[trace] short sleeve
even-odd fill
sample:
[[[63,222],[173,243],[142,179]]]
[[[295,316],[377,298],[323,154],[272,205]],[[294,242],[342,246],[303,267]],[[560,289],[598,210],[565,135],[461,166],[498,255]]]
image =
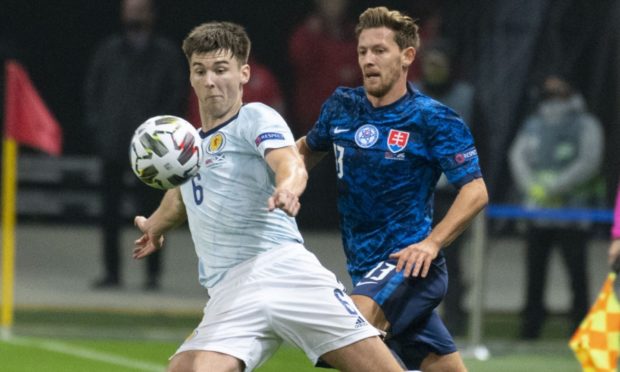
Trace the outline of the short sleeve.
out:
[[[258,152],[264,157],[266,150],[291,146],[295,146],[294,138],[290,129],[285,121],[278,112],[268,106],[261,103],[252,103],[247,105],[245,114],[250,116],[247,120],[252,123],[247,133],[248,140],[252,141]]]
[[[312,151],[330,151],[332,144],[332,139],[330,135],[330,121],[333,116],[334,110],[337,110],[339,106],[337,100],[335,92],[322,106],[319,117],[312,129],[306,134],[306,142]]]
[[[452,110],[444,105],[434,110],[433,114],[429,115],[430,145],[430,152],[432,157],[439,162],[441,168],[450,183],[459,188],[473,180],[482,177],[477,150],[474,144],[473,137],[468,127],[458,115]]]

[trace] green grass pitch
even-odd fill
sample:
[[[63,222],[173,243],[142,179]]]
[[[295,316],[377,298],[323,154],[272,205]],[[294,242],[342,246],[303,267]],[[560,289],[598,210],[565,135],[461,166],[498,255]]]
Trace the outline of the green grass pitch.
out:
[[[95,313],[85,311],[63,312],[37,311],[19,311],[17,315],[12,337],[0,340],[0,370],[10,372],[44,371],[49,372],[95,372],[164,371],[169,357],[197,322],[199,315]],[[563,334],[564,330],[551,324],[543,340],[535,343],[524,343],[510,337],[514,327],[514,319],[491,318],[486,323],[490,329],[485,333],[489,335],[485,343],[491,351],[491,358],[485,362],[466,357],[464,362],[471,372],[525,372],[577,372],[581,370],[576,360],[567,346]],[[298,372],[327,370],[314,368],[302,352],[285,345],[257,372]],[[494,333],[502,334],[503,338],[498,338]],[[557,324],[564,323],[558,319]],[[493,330],[501,327],[501,331]]]

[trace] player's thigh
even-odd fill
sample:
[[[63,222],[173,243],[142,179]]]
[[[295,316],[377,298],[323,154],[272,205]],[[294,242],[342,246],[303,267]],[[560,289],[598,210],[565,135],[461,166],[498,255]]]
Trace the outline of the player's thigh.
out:
[[[187,351],[176,354],[171,360],[167,372],[241,372],[244,370],[244,363],[240,360],[230,355],[211,351]]]
[[[387,347],[379,337],[376,336],[367,338],[341,348],[325,353],[320,358],[325,361],[340,371],[371,372],[381,371],[385,372],[402,371],[402,369]]]
[[[353,294],[350,296],[356,306],[362,314],[373,326],[382,331],[387,331],[390,324],[386,318],[384,313],[380,306],[370,297],[363,295],[357,295]]]
[[[358,307],[366,307],[366,311],[361,311],[375,326],[383,328],[388,324],[391,333],[395,335],[404,331],[420,321],[428,317],[439,304],[446,294],[448,277],[444,257],[440,256],[433,261],[427,277],[405,277],[401,272],[396,272],[397,260],[389,260],[378,263],[373,269],[357,280],[351,294],[351,298],[357,298],[360,303],[355,302]],[[372,302],[356,296],[364,296],[372,300]],[[377,304],[380,309],[376,308],[373,302]]]
[[[422,362],[421,366],[421,370],[428,372],[442,372],[446,371],[453,372],[466,372],[467,370],[461,357],[459,352],[455,352],[448,354],[444,355],[440,355],[433,353],[428,354]]]

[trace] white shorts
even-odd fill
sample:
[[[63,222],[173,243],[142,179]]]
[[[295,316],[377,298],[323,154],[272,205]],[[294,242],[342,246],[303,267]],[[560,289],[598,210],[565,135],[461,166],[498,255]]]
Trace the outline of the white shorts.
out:
[[[236,357],[245,363],[247,372],[257,368],[274,354],[282,342],[286,341],[303,350],[314,364],[322,354],[379,334],[377,330],[366,321],[355,307],[349,296],[344,293],[344,287],[331,272],[322,266],[314,255],[298,243],[277,248],[261,254],[231,269],[222,280],[209,290],[211,297],[207,303],[202,321],[192,334],[175,353],[192,350],[216,351]]]

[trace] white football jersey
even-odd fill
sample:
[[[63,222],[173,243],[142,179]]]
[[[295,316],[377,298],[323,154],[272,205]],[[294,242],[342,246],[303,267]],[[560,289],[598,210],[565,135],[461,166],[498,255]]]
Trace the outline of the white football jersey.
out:
[[[269,212],[267,201],[275,189],[274,173],[266,162],[264,156],[267,149],[295,146],[293,135],[283,118],[274,110],[260,102],[243,105],[237,116],[207,132],[200,131],[204,156],[198,174],[180,187],[190,229],[199,261],[199,280],[203,286],[210,288],[220,280],[229,269],[256,255],[287,243],[304,243],[294,219],[279,209]]]

